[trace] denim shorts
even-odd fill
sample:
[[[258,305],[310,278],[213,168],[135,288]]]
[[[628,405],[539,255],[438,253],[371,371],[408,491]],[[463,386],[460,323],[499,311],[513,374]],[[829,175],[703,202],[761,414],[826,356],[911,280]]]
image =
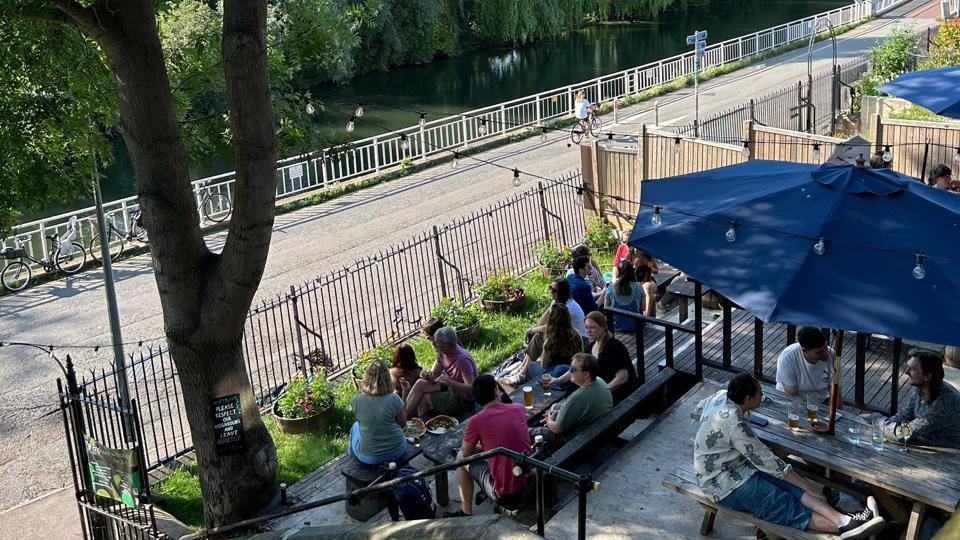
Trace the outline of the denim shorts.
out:
[[[749,512],[756,518],[780,525],[802,530],[806,529],[813,513],[801,504],[801,499],[805,492],[800,488],[763,472],[758,471],[749,479],[719,502],[722,506],[736,511]]]

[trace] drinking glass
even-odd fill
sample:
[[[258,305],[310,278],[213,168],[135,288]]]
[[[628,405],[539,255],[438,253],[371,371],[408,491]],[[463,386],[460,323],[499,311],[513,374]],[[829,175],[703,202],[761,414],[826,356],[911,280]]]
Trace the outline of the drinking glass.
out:
[[[541,379],[543,387],[544,392],[544,396],[551,396],[552,377],[548,374],[544,374]]]
[[[788,425],[789,429],[795,430],[799,429],[799,415],[794,404],[790,404],[787,411]]]
[[[883,422],[879,420],[873,423],[871,433],[871,443],[874,450],[880,453],[883,449],[884,441]]]
[[[524,403],[526,409],[533,409],[533,388],[530,386],[524,386],[522,389],[523,393]]]
[[[806,407],[808,420],[812,423],[811,424],[817,420],[819,411],[819,401],[815,398],[808,398]]]
[[[848,441],[852,444],[859,445],[860,441],[861,433],[859,426],[852,426],[848,428]]]
[[[899,452],[908,452],[908,448],[907,446],[909,438],[912,436],[912,427],[909,422],[904,422],[899,424],[897,430],[897,434],[900,440],[900,444],[898,448]]]

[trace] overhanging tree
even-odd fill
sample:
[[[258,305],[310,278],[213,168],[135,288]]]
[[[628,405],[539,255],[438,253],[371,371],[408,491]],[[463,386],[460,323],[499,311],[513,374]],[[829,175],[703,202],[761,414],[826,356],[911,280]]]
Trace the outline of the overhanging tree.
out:
[[[137,179],[137,193],[151,241],[151,253],[163,311],[165,332],[179,375],[199,467],[207,526],[216,526],[243,518],[263,507],[275,495],[276,450],[261,419],[241,354],[241,340],[246,314],[261,279],[270,244],[274,213],[276,142],[268,76],[266,30],[267,7],[264,0],[224,0],[221,54],[236,169],[234,209],[222,254],[211,253],[204,242],[187,167],[188,155],[180,130],[158,31],[155,3],[149,0],[106,1],[53,0],[18,5],[17,16],[75,26],[99,46],[114,78],[123,134]],[[215,447],[211,399],[239,393],[242,405],[243,450],[233,455],[218,455]]]

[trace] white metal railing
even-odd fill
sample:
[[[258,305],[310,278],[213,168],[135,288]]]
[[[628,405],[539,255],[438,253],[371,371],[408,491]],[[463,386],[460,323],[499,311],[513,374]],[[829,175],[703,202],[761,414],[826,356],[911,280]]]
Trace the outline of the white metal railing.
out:
[[[276,195],[278,199],[327,186],[401,164],[404,159],[419,159],[467,146],[472,143],[565,117],[573,112],[575,92],[583,90],[591,101],[601,103],[637,93],[693,73],[693,51],[582,82],[427,122],[424,126],[414,126],[353,142],[348,144],[278,161]],[[728,64],[809,37],[821,20],[827,19],[836,27],[857,22],[901,4],[907,0],[875,0],[856,3],[711,45],[705,51],[704,68]],[[76,215],[81,221],[78,238],[85,245],[96,231],[94,207],[90,207],[15,226],[12,236],[2,239],[0,246],[12,245],[13,236],[23,236],[25,249],[35,256],[48,253],[50,248],[45,236],[64,232],[70,217]],[[199,208],[203,196],[210,191],[222,193],[232,200],[236,173],[232,172],[195,181],[193,185]],[[112,212],[119,225],[128,225],[136,196],[104,203],[105,211]],[[401,143],[404,136],[408,144],[406,149]]]

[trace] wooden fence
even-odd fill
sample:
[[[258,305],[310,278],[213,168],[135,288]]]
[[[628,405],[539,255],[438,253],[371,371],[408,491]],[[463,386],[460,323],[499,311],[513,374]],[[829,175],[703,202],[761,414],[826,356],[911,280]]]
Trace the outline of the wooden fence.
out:
[[[929,171],[936,165],[940,163],[946,164],[954,170],[954,177],[957,177],[956,157],[960,148],[960,122],[936,122],[905,120],[885,118],[875,115],[872,120],[870,134],[875,151],[882,151],[886,145],[890,146],[893,169],[926,181]]]

